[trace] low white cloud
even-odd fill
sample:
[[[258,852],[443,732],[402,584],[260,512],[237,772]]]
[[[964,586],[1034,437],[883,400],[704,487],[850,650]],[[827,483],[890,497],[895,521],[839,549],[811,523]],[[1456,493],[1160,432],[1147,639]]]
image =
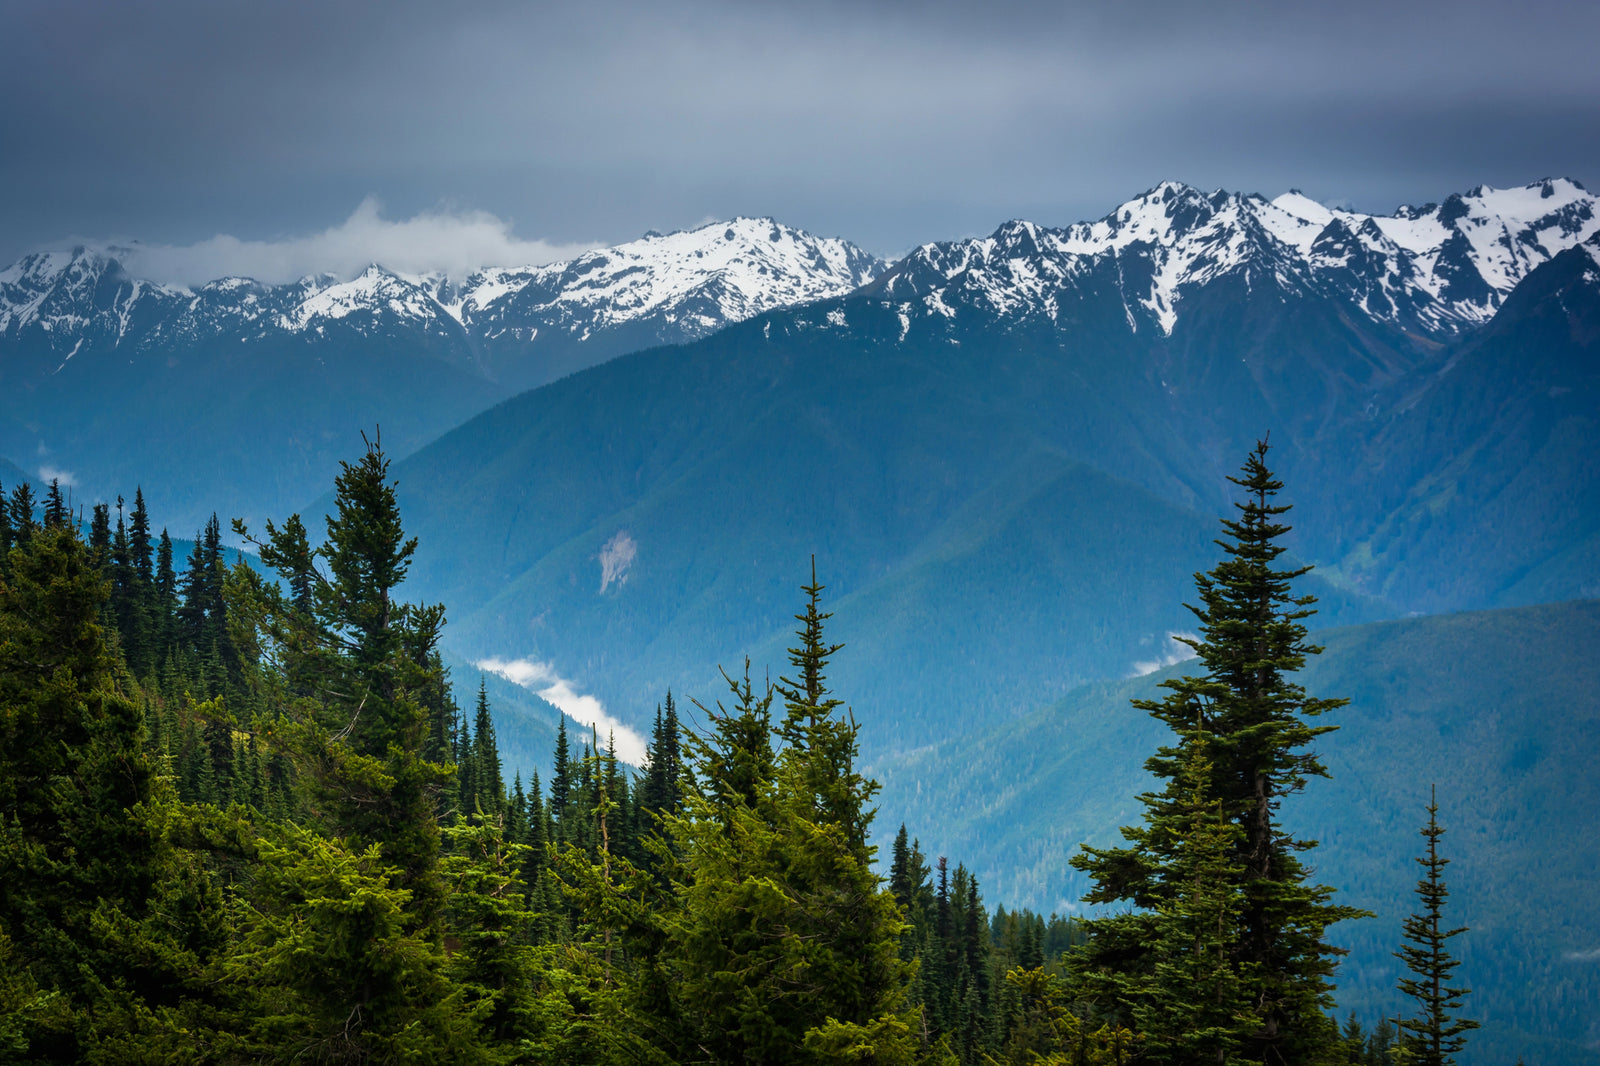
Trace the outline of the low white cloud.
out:
[[[1149,660],[1137,661],[1133,664],[1131,676],[1144,676],[1171,665],[1191,659],[1195,657],[1195,651],[1181,640],[1199,640],[1198,635],[1188,632],[1168,632],[1164,637],[1162,649],[1156,657]]]
[[[489,657],[475,664],[537,694],[582,725],[595,727],[603,747],[608,736],[615,739],[618,758],[632,765],[643,766],[646,762],[646,743],[643,737],[610,714],[596,696],[579,693],[573,682],[560,676],[548,662],[525,659],[505,660]]]
[[[629,570],[637,555],[637,544],[626,531],[619,531],[603,546],[598,556],[601,567],[601,581],[599,591],[603,594],[613,582],[620,585],[626,582]]]
[[[328,273],[349,279],[374,262],[396,272],[418,274],[438,271],[459,279],[483,267],[540,265],[573,257],[594,244],[559,244],[516,237],[507,221],[484,211],[432,210],[404,219],[384,219],[378,201],[368,197],[343,222],[316,233],[273,240],[243,240],[224,233],[190,245],[120,244],[111,249],[133,276],[164,283],[196,285],[227,276],[241,276],[272,284],[292,282],[308,275]]]
[[[1569,961],[1582,962],[1600,962],[1600,947],[1582,951],[1572,951],[1564,953],[1564,958]]]
[[[53,480],[59,481],[60,485],[67,487],[75,487],[77,483],[73,472],[60,469],[50,465],[41,465],[38,470],[38,474],[41,480],[48,483]]]

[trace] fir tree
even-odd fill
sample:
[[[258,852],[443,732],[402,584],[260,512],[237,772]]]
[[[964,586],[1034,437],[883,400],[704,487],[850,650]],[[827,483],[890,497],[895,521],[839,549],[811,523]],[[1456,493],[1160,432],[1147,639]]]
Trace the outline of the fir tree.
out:
[[[793,678],[781,678],[775,690],[785,701],[785,715],[779,732],[785,742],[785,759],[803,776],[805,790],[813,796],[817,818],[843,826],[853,846],[863,852],[866,847],[866,826],[870,819],[868,805],[876,789],[853,768],[859,752],[858,727],[847,709],[841,716],[842,702],[828,691],[825,673],[829,659],[844,647],[840,644],[828,644],[823,637],[823,624],[832,613],[819,611],[820,595],[825,587],[817,581],[813,556],[811,583],[801,587],[807,598],[805,610],[794,618],[802,624],[795,634],[800,640],[799,646],[788,649]]]
[[[1425,1066],[1449,1066],[1466,1044],[1466,1033],[1479,1027],[1479,1023],[1458,1016],[1470,989],[1451,986],[1452,974],[1460,963],[1449,953],[1447,940],[1467,931],[1467,927],[1441,929],[1443,908],[1449,893],[1442,875],[1450,860],[1440,857],[1438,843],[1445,830],[1438,824],[1436,790],[1431,788],[1427,823],[1420,831],[1427,843],[1426,855],[1415,860],[1425,870],[1415,889],[1422,912],[1408,916],[1403,925],[1406,942],[1395,956],[1405,962],[1412,975],[1401,979],[1398,988],[1417,1002],[1417,1015],[1397,1021],[1404,1061]]]
[[[263,642],[280,650],[286,672],[309,694],[295,701],[291,748],[329,828],[358,849],[379,845],[385,863],[398,869],[397,886],[409,893],[406,911],[422,930],[436,933],[442,894],[437,872],[439,829],[435,814],[437,793],[449,773],[421,756],[427,736],[427,711],[417,697],[436,680],[436,644],[444,619],[442,607],[397,603],[394,593],[407,574],[417,541],[405,538],[387,460],[376,442],[368,442],[365,454],[355,462],[344,462],[335,483],[335,513],[327,518],[327,541],[312,556],[314,588],[309,616],[278,589],[245,566],[237,567],[231,580],[235,595],[249,612]],[[234,529],[258,547],[262,564],[277,571],[286,583],[308,565],[299,538],[267,523],[263,540],[254,540],[239,521]],[[202,548],[207,557],[221,548],[209,529]]]
[[[456,728],[457,768],[456,782],[457,805],[456,810],[461,818],[470,818],[476,813],[479,790],[478,761],[471,726],[462,715]]]
[[[563,712],[559,718],[557,739],[553,754],[553,768],[550,793],[550,815],[558,833],[554,839],[562,841],[567,839],[568,809],[570,805],[572,786],[572,773],[569,744],[565,716]]]
[[[915,1046],[905,1000],[909,970],[899,958],[900,908],[837,823],[816,820],[815,796],[803,785],[803,776],[776,767],[769,735],[754,727],[770,724],[771,689],[756,691],[747,674],[729,682],[738,709],[713,715],[713,737],[688,739],[701,785],[686,797],[684,814],[665,818],[675,855],[672,895],[680,909],[666,916],[663,951],[672,968],[673,1017],[687,1032],[685,1052],[716,1062],[791,1063],[853,1059],[882,1063],[911,1061]]]
[[[1242,887],[1237,851],[1241,829],[1223,816],[1221,803],[1215,800],[1204,734],[1199,731],[1189,744],[1181,780],[1190,796],[1187,810],[1173,810],[1174,818],[1188,818],[1187,830],[1173,848],[1170,895],[1158,905],[1158,939],[1150,947],[1152,965],[1133,995],[1132,1028],[1140,1034],[1150,1060],[1177,1064],[1234,1061],[1260,1027],[1261,1017],[1249,994],[1253,967],[1238,965]]]
[[[640,831],[650,831],[654,815],[676,812],[681,802],[682,788],[682,759],[674,697],[669,689],[663,705],[658,705],[647,752],[647,766],[637,795],[637,807],[642,816]]]
[[[10,520],[9,525],[14,545],[25,545],[37,528],[34,499],[31,485],[24,480],[13,488],[8,505]]]
[[[142,487],[136,487],[135,503],[129,520],[128,545],[133,566],[135,585],[144,593],[153,586],[153,565],[151,529],[148,512],[142,493]]]
[[[106,572],[109,579],[109,571],[111,544],[110,515],[109,505],[104,502],[93,504],[90,530],[89,547],[100,565]]]
[[[504,838],[507,843],[527,844],[527,799],[520,772],[516,772],[507,803],[504,822]]]
[[[210,584],[214,566],[205,551],[203,533],[197,532],[179,587],[180,604],[176,610],[176,618],[181,638],[186,648],[193,649],[203,647],[206,631],[207,611],[211,601]]]
[[[450,886],[449,908],[452,928],[460,931],[459,945],[450,959],[450,973],[484,1015],[483,1023],[488,1036],[508,1046],[532,1034],[534,1008],[533,961],[528,933],[538,919],[527,903],[527,887],[521,879],[529,847],[508,839],[496,823],[487,821],[456,826],[447,832],[453,855],[443,860],[443,873]]]
[[[163,527],[157,549],[154,596],[155,607],[153,625],[159,637],[158,646],[164,650],[170,647],[173,637],[173,627],[174,615],[178,605],[176,573],[174,569],[173,546],[167,530]]]
[[[1162,747],[1145,765],[1167,785],[1162,792],[1143,795],[1145,825],[1123,830],[1130,846],[1110,849],[1085,848],[1072,862],[1094,880],[1088,903],[1131,903],[1140,909],[1086,922],[1090,940],[1072,961],[1082,990],[1111,999],[1125,1018],[1147,1008],[1154,960],[1148,946],[1172,939],[1171,922],[1187,908],[1184,854],[1194,834],[1193,813],[1198,802],[1238,830],[1225,855],[1210,860],[1237,871],[1234,929],[1225,934],[1240,999],[1251,1003],[1259,1021],[1244,1044],[1243,1058],[1270,1063],[1320,1061],[1338,1041],[1327,1015],[1338,949],[1324,939],[1329,924],[1365,913],[1331,902],[1332,889],[1308,883],[1309,872],[1299,856],[1316,842],[1294,839],[1277,820],[1280,804],[1326,770],[1308,744],[1336,727],[1311,725],[1309,721],[1347,701],[1311,697],[1289,677],[1320,649],[1304,639],[1314,597],[1293,595],[1290,585],[1310,568],[1276,569],[1288,527],[1277,520],[1290,509],[1272,501],[1282,487],[1266,465],[1267,444],[1260,442],[1234,482],[1246,491],[1236,520],[1224,520],[1226,558],[1207,573],[1198,575],[1200,639],[1188,641],[1205,673],[1164,682],[1165,700],[1134,702],[1172,728],[1180,744]],[[1184,772],[1203,736],[1210,767],[1208,793],[1197,798]]]
[[[118,687],[116,658],[100,624],[107,588],[95,558],[69,525],[35,531],[12,555],[13,571],[0,589],[0,928],[12,935],[12,961],[32,984],[76,1015],[65,1027],[30,1032],[23,1061],[130,1061],[133,1053],[158,1059],[174,1053],[154,1031],[155,1010],[175,1010],[188,973],[212,928],[197,906],[205,891],[205,877],[177,868],[166,842],[160,783],[144,747],[141,706]],[[168,919],[172,912],[187,916],[180,926]]]
[[[448,981],[443,948],[416,924],[403,873],[384,861],[379,843],[355,850],[344,841],[287,824],[273,827],[260,840],[242,903],[237,946],[223,967],[227,978],[256,990],[263,1008],[243,1011],[228,1043],[235,1061],[390,1063],[395,1062],[496,1062],[483,1045],[481,1026],[465,989]]]
[[[731,710],[718,701],[715,712],[696,702],[711,722],[712,732],[708,738],[691,742],[699,758],[700,773],[715,808],[725,813],[740,805],[757,811],[766,803],[777,773],[777,759],[773,749],[771,706],[775,692],[769,683],[758,696],[750,676],[750,661],[746,656],[742,680],[721,672],[734,700]]]
[[[14,540],[13,524],[10,510],[4,490],[3,483],[0,483],[0,578],[4,577],[9,571],[9,556]]]
[[[66,528],[69,522],[69,512],[67,504],[61,492],[58,478],[52,478],[46,495],[43,513],[43,524],[46,529],[58,530]]]
[[[502,766],[484,682],[480,677],[473,731],[473,745],[476,774],[474,799],[479,810],[493,818],[502,811],[505,801],[505,790],[502,777]],[[470,813],[473,808],[471,800],[464,799]]]

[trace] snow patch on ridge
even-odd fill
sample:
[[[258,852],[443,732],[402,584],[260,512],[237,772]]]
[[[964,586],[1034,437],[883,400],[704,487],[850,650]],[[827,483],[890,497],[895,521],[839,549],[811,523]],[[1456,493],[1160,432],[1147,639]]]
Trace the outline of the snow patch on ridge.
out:
[[[620,530],[604,544],[598,555],[601,571],[600,593],[604,594],[613,583],[620,586],[626,582],[632,565],[637,556],[637,544],[626,530]]]

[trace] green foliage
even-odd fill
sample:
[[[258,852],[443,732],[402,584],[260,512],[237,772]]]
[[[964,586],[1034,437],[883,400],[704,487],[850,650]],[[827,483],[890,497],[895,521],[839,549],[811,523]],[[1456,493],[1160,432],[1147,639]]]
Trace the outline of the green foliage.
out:
[[[383,454],[374,446],[340,475],[326,542],[315,547],[295,516],[257,544],[276,581],[245,565],[226,570],[216,521],[196,541],[180,584],[168,535],[155,544],[139,491],[129,521],[98,509],[88,543],[7,507],[0,611],[0,1057],[42,1062],[366,1062],[1123,1064],[1257,1059],[1284,983],[1265,976],[1275,958],[1304,986],[1297,1034],[1278,1043],[1298,1061],[1385,1062],[1394,1033],[1321,1019],[1320,928],[1340,911],[1306,881],[1275,803],[1324,769],[1302,746],[1323,731],[1295,717],[1329,708],[1287,680],[1311,652],[1274,553],[1270,474],[1246,470],[1257,495],[1230,529],[1240,550],[1202,582],[1202,677],[1173,681],[1168,699],[1141,703],[1180,737],[1149,763],[1167,790],[1143,797],[1151,817],[1123,849],[1093,851],[1106,891],[1121,891],[1135,909],[1085,922],[985,906],[977,876],[963,864],[930,859],[902,825],[882,877],[870,835],[877,784],[859,769],[858,723],[828,686],[833,655],[814,569],[783,679],[757,685],[748,662],[698,732],[683,730],[670,692],[657,713],[644,772],[632,777],[595,733],[573,746],[561,718],[550,785],[501,778],[501,734],[484,679],[471,717],[460,715],[436,644],[443,610],[398,601],[416,544],[405,537]],[[1267,818],[1236,789],[1254,760],[1268,765]],[[1263,872],[1250,841],[1265,823],[1274,853]],[[1268,960],[1255,959],[1264,911],[1276,922]],[[1276,603],[1266,626],[1247,607]]]
[[[1449,953],[1447,941],[1467,931],[1467,927],[1441,928],[1443,908],[1449,894],[1442,875],[1450,860],[1441,857],[1437,845],[1445,830],[1438,824],[1436,789],[1430,790],[1429,821],[1420,831],[1427,843],[1427,855],[1416,860],[1425,872],[1415,888],[1421,910],[1404,920],[1405,941],[1397,955],[1405,963],[1412,976],[1401,978],[1398,988],[1416,1002],[1417,1015],[1396,1022],[1400,1032],[1400,1061],[1427,1066],[1450,1066],[1466,1044],[1466,1033],[1479,1027],[1479,1023],[1458,1016],[1470,989],[1451,986],[1452,974],[1460,962]]]
[[[1179,1063],[1198,1050],[1254,1061],[1315,1061],[1330,1045],[1331,974],[1341,950],[1325,940],[1327,926],[1365,913],[1331,902],[1332,888],[1311,884],[1299,855],[1316,844],[1293,837],[1282,827],[1278,807],[1326,769],[1308,744],[1336,728],[1307,722],[1347,701],[1312,698],[1289,677],[1321,649],[1307,642],[1305,625],[1313,597],[1292,595],[1291,583],[1310,568],[1275,569],[1288,527],[1276,520],[1290,509],[1270,502],[1282,487],[1266,466],[1267,444],[1259,443],[1235,483],[1246,491],[1238,520],[1224,520],[1223,561],[1196,578],[1201,606],[1190,608],[1200,623],[1200,638],[1188,640],[1205,672],[1165,681],[1166,699],[1134,702],[1177,733],[1179,746],[1162,746],[1146,765],[1152,775],[1167,782],[1164,792],[1143,794],[1145,825],[1123,830],[1128,847],[1104,849],[1086,846],[1072,864],[1093,878],[1088,903],[1131,903],[1141,910],[1091,921],[1089,942],[1073,963],[1086,992],[1106,997],[1123,1017],[1152,1025],[1156,1014],[1168,1019],[1153,1030],[1150,1051]],[[1206,996],[1174,1013],[1172,995],[1187,979],[1199,979]]]
[[[292,519],[281,529],[267,522],[265,540],[257,542],[262,563],[278,572],[290,594],[242,565],[231,574],[229,591],[264,652],[283,663],[281,675],[262,676],[259,682],[282,707],[281,740],[309,789],[309,800],[328,829],[356,847],[378,844],[410,893],[408,911],[425,926],[436,922],[443,897],[437,874],[436,795],[448,776],[445,768],[422,757],[429,734],[429,712],[420,697],[436,684],[441,667],[435,652],[444,612],[441,606],[418,607],[394,601],[395,589],[404,579],[416,541],[404,539],[393,486],[387,479],[388,462],[377,445],[370,442],[360,461],[344,464],[336,485],[337,516],[327,518],[327,544],[312,551],[300,523]],[[249,537],[244,525],[235,523],[237,533]],[[309,607],[299,596],[309,586]]]
[[[480,1009],[468,1003],[466,989],[446,981],[441,945],[415,927],[411,891],[401,886],[405,872],[385,861],[378,843],[356,850],[303,829],[285,825],[263,837],[237,917],[239,943],[223,966],[227,980],[248,990],[252,1004],[245,1031],[237,1035],[236,1054],[281,1062],[493,1061],[482,1049],[478,1034]]]

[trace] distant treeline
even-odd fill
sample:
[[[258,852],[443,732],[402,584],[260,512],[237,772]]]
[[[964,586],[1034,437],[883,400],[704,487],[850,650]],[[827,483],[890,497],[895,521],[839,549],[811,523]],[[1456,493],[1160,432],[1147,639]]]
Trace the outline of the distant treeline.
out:
[[[977,878],[898,829],[882,876],[871,834],[876,784],[857,771],[857,722],[826,681],[832,656],[817,576],[803,587],[794,648],[778,682],[754,682],[748,659],[694,731],[664,693],[642,771],[619,764],[609,737],[557,735],[550,781],[504,780],[492,710],[481,682],[470,713],[459,707],[437,648],[444,608],[398,601],[411,557],[382,451],[373,446],[342,471],[320,546],[297,516],[252,534],[264,570],[227,565],[215,516],[180,566],[167,531],[154,535],[141,490],[79,522],[55,486],[38,502],[25,484],[0,501],[0,1059],[14,1062],[903,1063],[1445,1063],[1462,1046],[1461,989],[1451,989],[1438,824],[1430,817],[1418,915],[1406,927],[1416,1015],[1364,1029],[1329,1017],[1336,950],[1322,936],[1330,923],[1361,916],[1315,883],[1277,808],[1323,769],[1306,747],[1341,701],[1310,697],[1292,682],[1310,647],[1292,571],[1275,569],[1283,509],[1261,445],[1244,467],[1239,518],[1225,523],[1224,560],[1200,581],[1199,676],[1168,682],[1168,698],[1147,705],[1175,734],[1148,764],[1163,785],[1122,848],[1086,849],[1077,859],[1105,916],[1078,921],[985,905]]]

